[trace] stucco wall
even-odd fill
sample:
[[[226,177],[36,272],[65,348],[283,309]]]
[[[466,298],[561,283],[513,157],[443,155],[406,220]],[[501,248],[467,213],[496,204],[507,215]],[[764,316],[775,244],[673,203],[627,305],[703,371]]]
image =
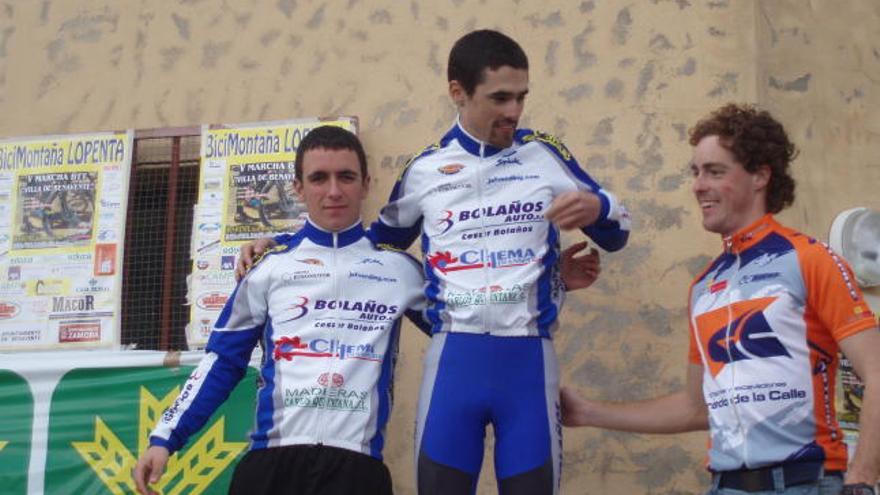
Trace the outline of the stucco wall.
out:
[[[499,28],[519,40],[531,58],[531,89],[523,125],[559,134],[590,173],[629,204],[635,222],[630,245],[620,253],[605,255],[602,278],[594,287],[569,298],[557,342],[564,382],[595,398],[634,399],[669,392],[682,385],[687,338],[684,302],[688,281],[719,248],[718,239],[702,231],[689,189],[687,130],[701,115],[727,101],[754,101],[767,107],[781,118],[803,151],[796,164],[800,198],[783,219],[823,238],[836,211],[857,204],[880,207],[875,189],[880,178],[880,5],[875,0],[832,1],[678,0],[624,1],[444,0],[433,1],[183,0],[176,1],[120,0],[20,0],[0,4],[0,136],[13,136],[113,129],[194,125],[207,122],[241,122],[339,114],[359,116],[375,180],[365,217],[373,218],[407,158],[441,134],[456,116],[446,94],[445,63],[451,42],[472,28]],[[705,484],[703,432],[675,437],[644,436],[589,430],[566,431],[564,493],[696,493]],[[396,399],[386,453],[398,494],[414,493],[411,448],[415,403],[424,339],[409,331],[404,337]],[[495,493],[490,457],[486,458],[479,493]]]

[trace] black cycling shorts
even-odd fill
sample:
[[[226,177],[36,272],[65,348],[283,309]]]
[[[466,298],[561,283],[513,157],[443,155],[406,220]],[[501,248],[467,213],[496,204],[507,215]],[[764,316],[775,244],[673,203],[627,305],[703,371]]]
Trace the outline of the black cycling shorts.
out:
[[[382,461],[365,454],[339,448],[320,445],[296,445],[254,450],[247,452],[235,469],[229,489],[229,495],[293,494],[298,495],[347,495],[352,494],[375,495],[389,495],[393,493],[390,472]]]

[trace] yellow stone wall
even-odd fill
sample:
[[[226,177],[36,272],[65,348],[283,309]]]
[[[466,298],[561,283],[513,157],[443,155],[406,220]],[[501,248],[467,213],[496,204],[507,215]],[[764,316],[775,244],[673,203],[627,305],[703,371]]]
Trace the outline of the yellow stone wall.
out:
[[[322,1],[300,0],[6,0],[0,4],[0,136],[242,122],[343,114],[358,116],[376,182],[365,216],[374,217],[408,156],[438,138],[456,116],[446,94],[445,63],[452,41],[473,28],[499,28],[519,40],[531,58],[531,90],[522,124],[560,135],[590,173],[629,205],[635,222],[630,244],[623,252],[604,255],[602,278],[594,287],[570,297],[556,342],[564,381],[592,397],[623,400],[650,397],[682,386],[687,340],[685,300],[689,279],[720,249],[718,239],[702,231],[689,189],[687,129],[706,112],[728,101],[758,102],[782,119],[802,151],[797,161],[798,201],[781,219],[823,238],[836,211],[858,204],[880,208],[876,187],[880,180],[880,4],[874,0],[679,0],[623,1],[447,0],[428,1],[356,0]],[[705,433],[670,437],[635,435],[585,429],[566,432],[563,493],[699,493],[708,480],[704,470]],[[412,330],[405,334],[386,456],[399,494],[414,493],[411,445],[420,362],[425,340]],[[491,456],[486,455],[479,493],[495,493]]]

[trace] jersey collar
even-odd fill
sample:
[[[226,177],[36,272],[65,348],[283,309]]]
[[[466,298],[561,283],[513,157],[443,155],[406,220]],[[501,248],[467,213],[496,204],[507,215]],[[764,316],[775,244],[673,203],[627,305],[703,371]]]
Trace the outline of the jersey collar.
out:
[[[487,157],[492,156],[504,150],[477,139],[468,133],[463,127],[460,122],[460,118],[457,118],[454,125],[447,134],[447,137],[452,138],[457,140],[464,150],[473,155],[480,157]]]
[[[755,245],[771,233],[779,229],[780,225],[775,219],[772,214],[768,213],[750,225],[731,235],[722,238],[724,249],[726,253],[735,254],[739,254]]]
[[[314,224],[308,218],[302,229],[303,234],[310,240],[316,244],[327,247],[334,247],[334,234],[337,239],[336,247],[344,247],[353,243],[365,236],[365,231],[360,219],[350,227],[334,233],[323,229]]]

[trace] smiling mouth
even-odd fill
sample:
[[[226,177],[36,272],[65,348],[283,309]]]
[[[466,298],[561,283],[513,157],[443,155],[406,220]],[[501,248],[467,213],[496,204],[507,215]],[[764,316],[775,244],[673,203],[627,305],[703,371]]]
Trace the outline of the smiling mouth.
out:
[[[705,211],[710,210],[717,206],[719,203],[718,201],[710,200],[700,200],[699,205],[702,211]]]

